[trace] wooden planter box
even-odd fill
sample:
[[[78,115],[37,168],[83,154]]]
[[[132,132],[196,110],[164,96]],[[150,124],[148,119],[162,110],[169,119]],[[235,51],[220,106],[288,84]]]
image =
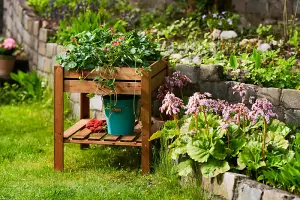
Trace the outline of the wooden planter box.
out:
[[[99,75],[99,72],[94,72],[86,71],[80,72],[64,70],[61,66],[55,66],[54,77],[54,163],[54,169],[61,172],[64,168],[64,143],[72,143],[81,144],[81,147],[85,147],[90,144],[112,145],[129,146],[134,146],[141,147],[142,151],[142,174],[150,172],[151,143],[150,145],[149,139],[152,133],[156,131],[151,122],[151,114],[152,102],[151,93],[161,85],[164,81],[164,79],[168,72],[168,67],[166,62],[162,60],[159,60],[150,65],[151,71],[143,70],[141,68],[138,74],[134,68],[118,67],[111,77],[101,77],[107,79],[115,78],[115,89],[118,94],[130,94],[141,95],[141,122],[136,124],[135,133],[129,136],[114,136],[110,135],[105,132],[96,133],[92,133],[89,129],[85,128],[85,124],[89,121],[90,117],[89,99],[86,95],[89,93],[102,94],[109,94],[110,90],[107,88],[99,88],[99,86],[93,79]],[[64,131],[64,102],[63,93],[68,92],[80,93],[80,120],[67,130]],[[77,79],[84,73],[85,80],[81,80]]]

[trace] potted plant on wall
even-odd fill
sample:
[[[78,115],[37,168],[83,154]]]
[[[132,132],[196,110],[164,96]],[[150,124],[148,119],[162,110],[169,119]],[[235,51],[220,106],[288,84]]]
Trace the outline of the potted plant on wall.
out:
[[[119,75],[122,71],[122,67],[127,68],[135,68],[135,73],[141,75],[141,70],[150,70],[151,61],[161,60],[160,51],[157,50],[157,43],[151,42],[150,38],[147,32],[138,32],[134,31],[125,33],[118,32],[115,28],[106,26],[100,26],[99,28],[91,32],[83,32],[74,36],[72,36],[70,42],[65,46],[65,50],[57,56],[58,63],[67,70],[77,71],[81,73],[80,79],[84,79],[92,73],[98,75],[93,77],[98,86],[96,90],[108,89],[109,92],[103,97],[104,101],[105,112],[108,128],[108,133],[114,135],[128,135],[133,133],[137,101],[138,97],[135,95],[129,95],[119,94],[115,88],[116,74],[117,67]]]
[[[15,40],[11,38],[4,38],[0,37],[0,78],[7,79],[8,79],[11,72],[13,71],[16,57],[15,54],[17,47]]]

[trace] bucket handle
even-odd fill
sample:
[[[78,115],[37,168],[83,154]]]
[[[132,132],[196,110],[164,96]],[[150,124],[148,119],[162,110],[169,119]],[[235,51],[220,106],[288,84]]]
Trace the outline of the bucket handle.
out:
[[[118,113],[122,112],[122,108],[111,108],[111,112],[115,112]]]

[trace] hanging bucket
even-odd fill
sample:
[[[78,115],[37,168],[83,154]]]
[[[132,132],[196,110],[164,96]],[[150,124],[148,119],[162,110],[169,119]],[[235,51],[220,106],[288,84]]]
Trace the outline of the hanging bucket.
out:
[[[139,96],[127,95],[119,95],[118,94],[117,99],[115,95],[110,95],[112,96],[105,96],[103,97],[105,112],[106,119],[107,121],[108,133],[112,135],[134,135],[135,114],[138,97]]]

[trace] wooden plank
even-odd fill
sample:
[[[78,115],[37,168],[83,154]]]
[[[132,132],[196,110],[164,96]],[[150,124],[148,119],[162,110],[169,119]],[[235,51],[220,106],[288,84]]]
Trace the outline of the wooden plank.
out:
[[[72,135],[76,133],[78,131],[84,127],[85,127],[86,123],[90,120],[88,119],[82,119],[79,121],[71,127],[64,132],[64,138],[68,138]]]
[[[88,80],[92,80],[97,77],[100,77],[104,79],[108,79],[125,80],[133,80],[140,81],[141,79],[141,77],[137,70],[141,70],[139,69],[132,68],[126,67],[117,67],[116,66],[115,71],[109,71],[112,69],[106,68],[100,68],[99,72],[95,70],[91,72],[92,71],[87,70],[79,71],[65,70],[64,78],[67,79],[78,79],[78,78],[83,76],[84,79]]]
[[[151,90],[152,92],[151,85],[151,73],[149,72],[145,72],[144,70],[142,78],[141,103],[141,117],[142,125],[141,129],[142,139],[142,153],[141,151],[142,157],[142,173],[145,174],[150,172],[150,167],[151,149],[151,145],[149,141],[151,134],[151,111],[152,107]]]
[[[88,93],[80,93],[80,119],[90,118],[90,99],[87,97]],[[80,147],[81,149],[85,149],[89,148],[89,145],[83,144],[81,144]],[[84,139],[83,137],[82,139]]]
[[[98,88],[100,87],[96,82],[92,81],[69,80],[68,80],[64,80],[64,91],[67,92],[91,93],[100,94],[109,94],[114,93],[108,88]],[[139,82],[115,82],[115,92],[118,94],[133,94],[140,95],[141,93],[141,83]]]
[[[64,144],[63,140],[64,134],[64,105],[63,84],[63,68],[58,66],[57,65],[54,69],[54,170],[58,171],[62,171],[64,167]]]
[[[113,141],[108,141],[102,140],[98,141],[85,139],[86,140],[75,140],[65,139],[64,142],[67,143],[84,144],[94,144],[105,145],[109,145],[126,146],[132,146],[141,147],[142,145],[141,143],[133,142],[129,142]]]
[[[72,137],[72,139],[77,140],[82,140],[88,138],[89,134],[93,132],[89,129],[88,128],[84,128],[84,129],[80,131]]]
[[[122,136],[120,140],[122,142],[133,142],[138,135],[132,135],[128,136]]]
[[[162,71],[152,78],[151,80],[152,88],[151,86],[152,91],[153,91],[158,88],[158,87],[164,83],[165,78],[167,75],[167,71],[166,69]]]
[[[117,141],[118,140],[120,136],[117,136],[108,134],[104,139],[104,141]]]
[[[89,138],[87,139],[90,140],[99,140],[104,137],[107,133],[105,132],[101,132],[99,133],[95,133],[91,134]]]
[[[151,69],[151,77],[154,77],[155,76],[164,69],[168,67],[167,66],[166,61],[162,60],[160,60],[155,62],[149,66]]]

